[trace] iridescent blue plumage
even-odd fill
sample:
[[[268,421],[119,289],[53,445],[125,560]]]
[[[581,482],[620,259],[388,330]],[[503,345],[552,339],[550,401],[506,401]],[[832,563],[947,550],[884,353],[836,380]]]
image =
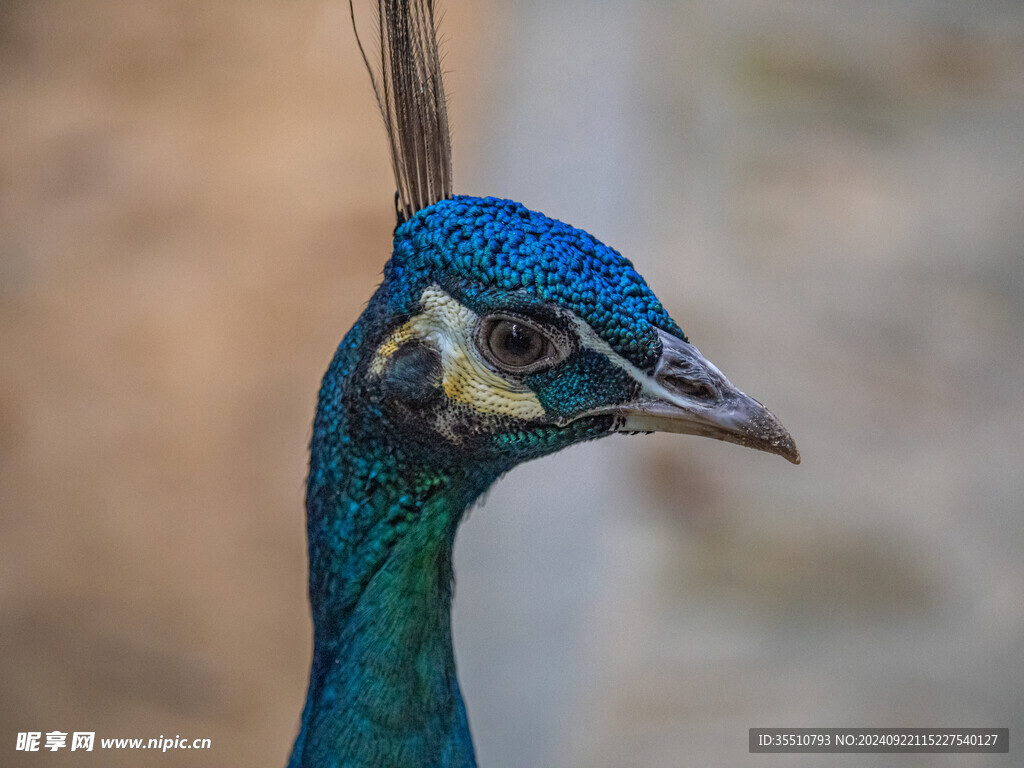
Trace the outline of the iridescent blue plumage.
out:
[[[430,0],[381,0],[384,112],[396,168],[400,221],[380,287],[339,347],[323,379],[313,431],[306,499],[310,598],[314,627],[314,648],[307,698],[289,768],[469,768],[476,765],[468,722],[455,671],[450,620],[453,586],[452,553],[456,531],[466,509],[501,475],[524,461],[615,432],[675,431],[714,437],[800,459],[790,437],[766,408],[737,390],[692,346],[629,261],[587,233],[504,199],[450,196],[443,95],[424,101],[419,94],[440,90],[435,40]],[[405,60],[427,68],[407,82],[391,82],[413,70]],[[420,111],[411,134],[401,121]]]
[[[578,307],[584,309],[602,280],[619,279],[644,307],[644,314],[661,309],[627,261],[588,235],[506,201],[459,198],[426,209],[395,231],[395,255],[386,267],[383,282],[364,313],[342,343],[324,379],[313,434],[307,496],[311,599],[315,630],[315,653],[303,725],[292,759],[291,766],[366,765],[383,766],[473,765],[472,746],[455,672],[450,639],[451,555],[456,528],[465,509],[501,474],[523,460],[549,453],[569,444],[609,433],[610,416],[576,421],[565,427],[506,422],[507,430],[479,430],[447,443],[386,397],[387,389],[369,373],[373,353],[392,329],[420,311],[418,296],[432,282],[451,286],[470,306],[505,305],[519,308],[551,295],[580,296]],[[515,228],[503,233],[494,225],[514,213]],[[608,339],[623,338],[608,318]],[[569,379],[585,383],[585,374],[569,370]],[[490,243],[476,252],[460,243]],[[476,266],[494,261],[494,270]]]
[[[542,301],[555,302],[586,318],[594,330],[615,350],[643,369],[652,366],[660,351],[656,327],[686,341],[682,332],[629,260],[588,233],[509,200],[456,196],[425,209],[395,230],[394,252],[385,279],[412,273],[408,294],[396,296],[395,308],[417,300],[415,287],[442,274],[467,302],[481,307],[494,291],[521,291]]]

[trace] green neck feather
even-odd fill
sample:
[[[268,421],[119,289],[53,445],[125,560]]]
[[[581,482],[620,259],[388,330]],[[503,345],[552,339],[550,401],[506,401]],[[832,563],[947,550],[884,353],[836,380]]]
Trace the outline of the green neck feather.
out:
[[[427,460],[430,453],[408,449],[407,441],[390,438],[374,393],[362,390],[356,353],[363,341],[365,318],[348,334],[324,380],[311,448],[311,464],[307,495],[310,591],[314,622],[314,652],[309,690],[302,723],[289,767],[364,766],[414,768],[418,766],[475,766],[473,748],[455,671],[450,620],[453,581],[452,554],[456,529],[465,510],[501,471],[478,468],[471,474]]]

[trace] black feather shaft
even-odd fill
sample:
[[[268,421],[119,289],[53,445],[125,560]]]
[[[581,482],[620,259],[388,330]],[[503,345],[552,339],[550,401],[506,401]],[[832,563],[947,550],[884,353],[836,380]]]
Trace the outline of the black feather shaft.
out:
[[[446,103],[437,38],[437,28],[432,0],[375,0],[375,13],[379,46],[379,69],[371,64],[358,35],[353,0],[349,0],[350,12],[358,46],[367,69],[386,129],[396,185],[400,218],[407,219],[423,208],[452,195],[450,138]]]

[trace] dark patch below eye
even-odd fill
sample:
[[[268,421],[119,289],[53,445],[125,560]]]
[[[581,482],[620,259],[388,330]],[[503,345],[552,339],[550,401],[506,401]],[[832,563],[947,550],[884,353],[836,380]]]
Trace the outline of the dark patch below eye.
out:
[[[411,404],[420,405],[428,403],[440,395],[443,372],[440,352],[427,345],[415,341],[404,345],[394,352],[387,364],[386,370],[381,379],[380,385],[385,397],[398,399]]]

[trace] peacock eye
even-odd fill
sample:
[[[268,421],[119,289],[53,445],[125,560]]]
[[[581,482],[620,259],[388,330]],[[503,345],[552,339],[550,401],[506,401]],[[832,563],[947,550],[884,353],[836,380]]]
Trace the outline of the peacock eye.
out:
[[[494,316],[486,319],[481,325],[478,345],[483,355],[491,364],[500,369],[519,374],[531,372],[555,363],[560,355],[556,346],[544,333],[534,326],[519,319],[502,316]]]

